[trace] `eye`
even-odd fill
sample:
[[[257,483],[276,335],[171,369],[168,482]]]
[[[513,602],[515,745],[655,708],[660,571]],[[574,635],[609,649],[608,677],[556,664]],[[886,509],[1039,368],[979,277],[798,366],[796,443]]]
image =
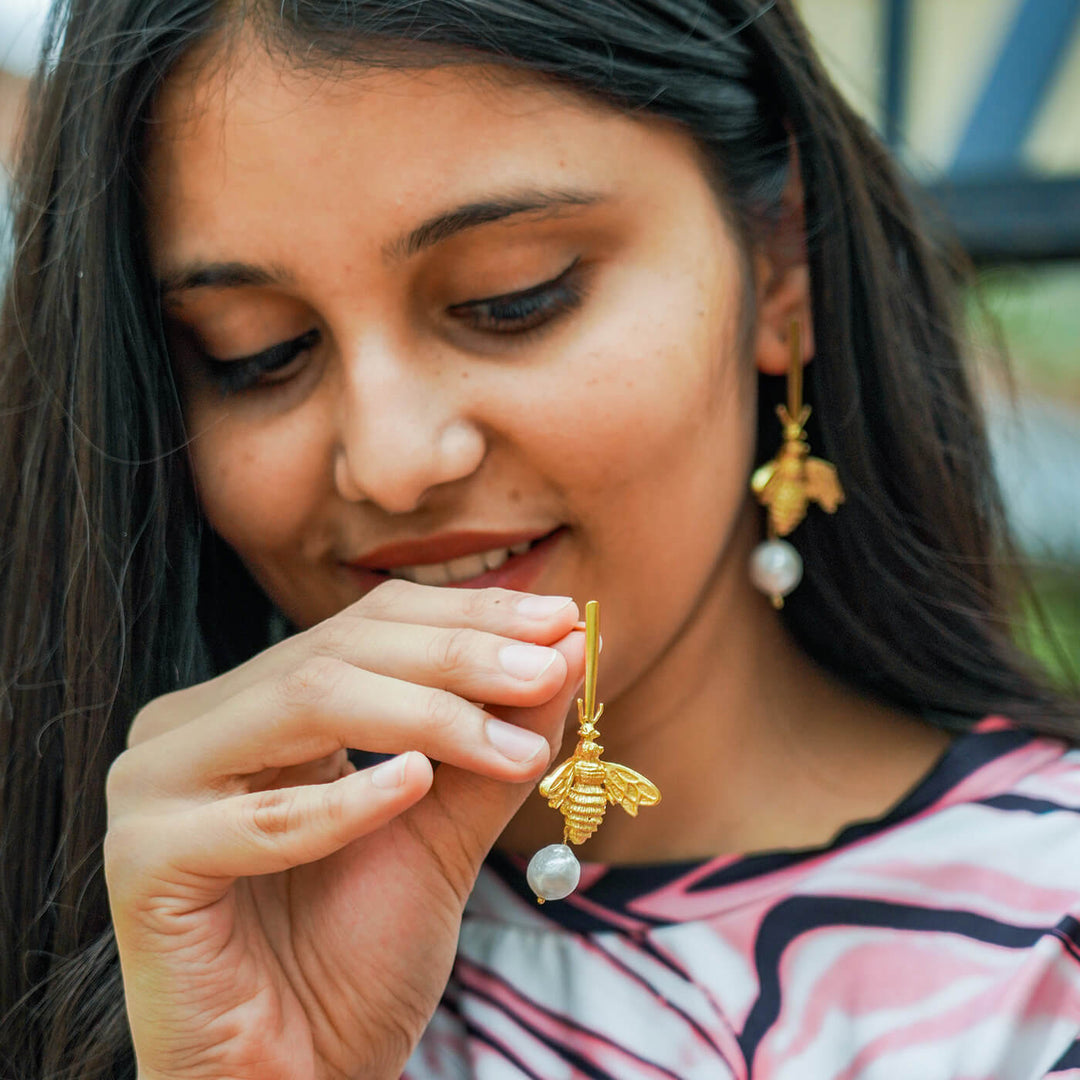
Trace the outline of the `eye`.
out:
[[[201,358],[210,379],[223,395],[237,393],[260,384],[271,384],[285,381],[294,373],[288,370],[291,364],[320,341],[320,331],[312,329],[298,337],[278,344],[250,356],[232,359],[221,359],[203,353]]]
[[[576,259],[556,277],[525,290],[455,305],[448,309],[449,313],[460,318],[473,329],[500,334],[518,334],[535,329],[578,307],[584,297],[583,285],[575,271],[580,260]]]

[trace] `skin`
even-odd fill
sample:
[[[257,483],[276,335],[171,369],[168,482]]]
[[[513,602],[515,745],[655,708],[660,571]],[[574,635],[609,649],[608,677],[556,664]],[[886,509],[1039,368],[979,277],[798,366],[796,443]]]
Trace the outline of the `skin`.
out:
[[[27,80],[6,71],[0,70],[0,165],[9,170],[13,167],[16,147],[27,90]]]
[[[158,700],[141,713],[110,780],[107,874],[141,1076],[397,1076],[448,977],[462,905],[490,845],[527,853],[559,838],[560,820],[529,792],[559,746],[574,745],[566,717],[584,670],[575,603],[528,616],[519,593],[388,584],[366,593],[342,563],[389,543],[459,530],[563,530],[529,583],[529,593],[602,601],[605,758],[645,770],[666,798],[635,821],[612,809],[585,857],[622,863],[821,843],[850,821],[882,813],[933,764],[945,737],[905,715],[859,698],[808,663],[745,572],[761,524],[746,487],[753,460],[756,372],[783,373],[791,319],[801,319],[806,360],[814,354],[805,264],[790,237],[744,252],[705,179],[694,143],[670,124],[615,113],[523,77],[480,66],[358,73],[335,81],[289,70],[263,49],[238,46],[222,64],[195,57],[165,87],[148,162],[149,241],[166,300],[199,497],[208,519],[302,632],[216,680]],[[527,289],[558,276],[573,262],[582,302],[526,334],[501,333],[461,315],[461,304]],[[432,216],[481,199],[540,191],[589,193],[589,204],[515,216],[465,230],[407,255],[399,241]],[[312,330],[319,340],[266,384],[224,396],[208,377],[198,349],[223,359],[247,356]],[[195,264],[240,262],[261,268],[264,280],[241,287],[175,287]],[[391,788],[351,771],[343,747],[399,753]],[[517,679],[500,667],[507,646],[540,645],[541,674]],[[746,289],[757,310],[748,350],[738,344]],[[499,752],[498,716],[518,734],[517,761]]]

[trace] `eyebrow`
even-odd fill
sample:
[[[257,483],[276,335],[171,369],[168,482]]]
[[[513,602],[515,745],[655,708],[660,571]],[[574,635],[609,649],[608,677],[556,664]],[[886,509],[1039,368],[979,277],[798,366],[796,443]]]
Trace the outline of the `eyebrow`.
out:
[[[572,209],[594,206],[608,198],[601,193],[581,190],[530,190],[503,195],[499,195],[464,204],[433,216],[406,234],[383,246],[383,257],[389,261],[397,261],[411,257],[466,230],[524,215],[530,215],[544,219],[556,217]],[[293,281],[292,275],[282,268],[237,262],[208,263],[196,262],[163,275],[157,284],[162,295],[199,288],[235,288],[287,284]]]
[[[195,262],[162,276],[157,283],[161,295],[199,288],[236,288],[290,283],[293,279],[291,274],[282,268],[266,267],[240,262],[203,263]]]
[[[468,203],[432,217],[403,237],[383,247],[384,256],[391,260],[408,258],[466,230],[521,215],[532,215],[544,218],[557,216],[569,209],[592,206],[603,200],[604,196],[595,192],[567,190],[547,191],[532,190],[506,195],[492,197]]]

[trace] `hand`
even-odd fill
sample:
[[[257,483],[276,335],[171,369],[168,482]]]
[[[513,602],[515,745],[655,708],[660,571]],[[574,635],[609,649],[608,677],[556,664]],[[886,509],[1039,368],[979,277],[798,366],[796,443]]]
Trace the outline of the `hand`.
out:
[[[463,907],[485,855],[558,749],[568,708],[583,676],[584,635],[572,629],[579,615],[573,602],[541,615],[528,613],[543,599],[505,591],[437,588],[390,580],[335,617],[264,652],[226,675],[153,701],[135,718],[127,749],[109,772],[105,868],[140,1078],[396,1078],[439,1001],[452,965]],[[372,769],[356,772],[345,757],[345,747],[400,755]],[[526,670],[530,657],[550,664],[537,675]],[[428,756],[443,763],[434,774]]]

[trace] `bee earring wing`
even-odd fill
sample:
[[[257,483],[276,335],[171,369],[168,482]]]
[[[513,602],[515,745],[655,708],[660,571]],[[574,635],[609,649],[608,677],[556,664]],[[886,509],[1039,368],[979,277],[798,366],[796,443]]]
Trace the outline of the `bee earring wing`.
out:
[[[808,457],[804,463],[805,473],[805,491],[807,498],[817,503],[828,513],[834,513],[840,503],[844,502],[845,496],[834,466],[828,462],[814,457]]]
[[[630,768],[616,763],[604,763],[605,770],[604,789],[608,801],[613,805],[620,805],[630,816],[637,816],[638,806],[651,806],[659,803],[661,796],[658,787],[641,774]]]
[[[541,796],[547,799],[551,808],[559,809],[571,791],[574,772],[575,760],[572,756],[566,760],[544,779],[539,786],[539,792]]]
[[[754,493],[760,496],[764,493],[772,480],[775,474],[778,464],[777,460],[773,459],[757,468],[752,475],[751,482],[751,487]]]

